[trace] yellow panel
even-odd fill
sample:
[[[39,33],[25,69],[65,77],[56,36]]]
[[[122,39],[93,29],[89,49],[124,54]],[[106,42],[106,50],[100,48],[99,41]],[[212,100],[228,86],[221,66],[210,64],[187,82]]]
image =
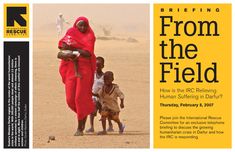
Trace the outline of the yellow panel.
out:
[[[154,7],[154,148],[231,148],[231,54],[231,4],[155,4]]]

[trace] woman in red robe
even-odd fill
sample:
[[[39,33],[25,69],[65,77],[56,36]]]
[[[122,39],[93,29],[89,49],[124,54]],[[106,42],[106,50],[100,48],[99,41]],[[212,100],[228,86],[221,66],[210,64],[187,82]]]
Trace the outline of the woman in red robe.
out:
[[[94,104],[92,100],[92,87],[94,79],[94,74],[96,67],[96,58],[94,52],[95,36],[93,31],[89,25],[88,19],[84,17],[79,17],[75,22],[72,28],[68,29],[67,33],[65,35],[59,42],[59,49],[64,50],[73,48],[72,52],[73,51],[78,51],[80,55],[78,56],[71,52],[65,54],[61,52],[58,53],[58,58],[62,59],[60,65],[59,71],[62,78],[63,83],[65,84],[66,100],[69,107],[72,110],[77,114],[78,123],[78,127],[75,136],[82,136],[85,128],[86,119],[88,115],[94,111]],[[70,47],[63,43],[64,39],[69,35],[76,41],[75,46]],[[82,77],[76,77],[74,67],[73,60],[77,59],[78,65],[78,69]]]

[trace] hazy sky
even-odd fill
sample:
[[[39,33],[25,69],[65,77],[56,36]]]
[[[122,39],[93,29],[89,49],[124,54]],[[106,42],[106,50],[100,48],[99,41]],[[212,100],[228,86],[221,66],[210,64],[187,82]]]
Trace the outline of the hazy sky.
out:
[[[67,21],[68,21],[72,24],[65,28],[72,26],[77,17],[82,16],[86,16],[90,21],[91,26],[98,34],[101,30],[99,25],[104,25],[108,27],[112,27],[112,33],[117,34],[131,33],[132,34],[144,34],[149,33],[149,4],[33,4],[33,24],[34,32],[44,33],[44,32],[53,31],[53,34],[56,30],[55,21],[59,13],[62,13]]]

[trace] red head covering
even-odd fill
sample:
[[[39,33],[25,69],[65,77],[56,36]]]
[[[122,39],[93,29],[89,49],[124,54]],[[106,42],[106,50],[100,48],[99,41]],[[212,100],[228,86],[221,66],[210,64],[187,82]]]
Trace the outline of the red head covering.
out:
[[[68,30],[65,35],[59,42],[59,48],[61,48],[63,44],[63,43],[67,43],[68,39],[71,39],[73,43],[71,45],[72,48],[79,49],[87,51],[91,54],[92,70],[95,71],[96,67],[96,58],[94,54],[94,46],[96,38],[95,37],[94,33],[89,24],[89,22],[87,18],[85,17],[79,17],[75,22],[71,28],[69,29]],[[77,27],[77,23],[80,21],[84,21],[87,25],[88,26],[86,32],[84,33],[80,32],[78,28]]]
[[[82,16],[78,18],[77,19],[73,25],[73,27],[77,28],[76,27],[76,26],[79,21],[83,21],[89,26],[87,27],[91,27],[89,25],[89,22],[87,18]]]

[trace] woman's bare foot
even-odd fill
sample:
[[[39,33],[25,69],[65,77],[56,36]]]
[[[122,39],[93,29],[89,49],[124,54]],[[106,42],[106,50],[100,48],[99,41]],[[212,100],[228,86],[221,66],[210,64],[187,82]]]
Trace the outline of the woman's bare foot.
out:
[[[83,136],[84,135],[83,132],[82,132],[78,130],[77,130],[75,134],[73,135],[76,136]]]

